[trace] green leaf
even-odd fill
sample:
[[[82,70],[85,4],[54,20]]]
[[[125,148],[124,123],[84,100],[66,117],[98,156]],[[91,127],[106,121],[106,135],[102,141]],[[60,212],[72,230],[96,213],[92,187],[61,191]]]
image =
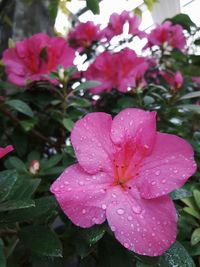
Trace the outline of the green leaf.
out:
[[[9,100],[5,102],[6,104],[15,110],[24,114],[30,117],[33,117],[34,115],[30,107],[24,102],[20,100],[15,99],[17,100]]]
[[[0,239],[0,266],[2,267],[6,267],[6,258],[4,252],[4,245],[2,239]]]
[[[6,224],[10,223],[28,221],[34,220],[38,222],[43,222],[41,223],[47,222],[51,217],[56,215],[58,211],[57,210],[57,203],[54,197],[50,196],[46,197],[44,197],[37,199],[35,199],[35,207],[28,208],[23,210],[18,210],[10,212],[9,212],[2,217],[0,219],[0,223]]]
[[[57,154],[53,156],[52,156],[48,159],[43,159],[40,161],[41,165],[41,168],[44,170],[49,170],[49,168],[51,168],[58,164],[62,159],[63,158],[63,154]]]
[[[189,254],[183,246],[178,241],[172,245],[162,256],[160,262],[158,266],[161,267],[175,267],[173,266],[182,267],[195,267],[195,265],[192,259]]]
[[[191,99],[192,98],[200,97],[200,92],[198,91],[196,92],[192,92],[185,95],[180,98],[179,100]]]
[[[34,117],[33,119],[20,121],[20,123],[23,129],[27,132],[34,128],[34,127],[37,122],[37,121]]]
[[[180,14],[179,14],[168,20],[172,21],[173,24],[179,24],[190,33],[191,31],[191,27],[198,27],[195,24],[190,18],[187,14],[182,14],[184,13]]]
[[[194,198],[197,205],[200,210],[200,191],[195,189],[193,192]]]
[[[85,241],[91,245],[95,244],[96,243],[104,236],[106,229],[104,225],[96,225],[92,227],[87,229],[82,229],[80,230],[80,234],[85,240]]]
[[[107,235],[105,235],[105,237],[100,241],[99,248],[99,263],[98,267],[133,267],[133,262],[131,256],[125,248],[121,246],[118,242],[111,237]]]
[[[87,81],[81,84],[74,89],[73,92],[75,92],[79,91],[84,90],[84,91],[90,88],[93,88],[98,86],[102,84],[100,83],[102,82],[94,81],[90,80],[92,81]]]
[[[171,193],[170,194],[170,195],[173,200],[177,200],[189,197],[192,197],[192,192],[186,190],[182,188],[180,189],[178,189],[174,191]]]
[[[69,131],[71,131],[74,125],[74,123],[71,119],[67,118],[65,119],[63,119],[63,124],[65,128]]]
[[[6,200],[10,192],[17,180],[18,179],[16,171],[6,170],[7,171],[0,172],[0,200],[2,201]]]
[[[185,109],[186,111],[190,111],[200,114],[200,106],[193,104],[187,104],[183,105],[180,105],[177,107]]]
[[[89,100],[82,98],[77,98],[72,101],[71,102],[69,105],[69,106],[80,107],[87,107],[91,106],[91,102]]]
[[[200,212],[190,207],[185,207],[183,210],[194,217],[198,219],[200,219]]]
[[[191,244],[194,245],[195,245],[200,242],[200,228],[197,228],[197,230],[196,228],[192,234],[191,239]]]
[[[27,172],[26,166],[19,158],[15,157],[9,157],[7,161],[10,167],[17,170],[17,171],[22,172]]]
[[[25,178],[27,177],[20,176],[15,184],[12,189],[9,195],[9,199],[15,200],[26,199],[30,199],[32,195],[36,190],[38,187],[40,183],[41,179],[30,179],[30,177]]]
[[[87,8],[91,10],[93,13],[94,14],[99,14],[99,10],[100,12],[99,8],[99,4],[98,0],[86,0]]]
[[[32,200],[9,200],[0,204],[0,212],[12,210],[16,210],[21,209],[33,207],[35,206],[35,202]]]
[[[199,46],[200,44],[200,37],[198,40],[197,38],[194,42],[194,44]]]
[[[48,227],[37,225],[39,226],[31,226],[25,227],[20,231],[19,236],[20,240],[29,248],[34,252],[40,255],[52,257],[62,257],[62,245],[56,234]]]
[[[149,10],[150,11],[154,10],[153,9],[154,4],[159,1],[157,0],[144,0],[144,2]]]

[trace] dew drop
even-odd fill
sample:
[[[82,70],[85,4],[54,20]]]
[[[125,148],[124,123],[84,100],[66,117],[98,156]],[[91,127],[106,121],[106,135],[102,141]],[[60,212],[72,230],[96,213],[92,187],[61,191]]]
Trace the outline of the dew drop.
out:
[[[139,205],[135,205],[137,206],[133,206],[132,209],[134,212],[134,213],[138,214],[141,213],[141,209]]]
[[[163,178],[162,183],[165,184],[166,182],[165,178],[164,180]]]
[[[119,214],[120,215],[124,214],[124,209],[120,208],[117,210],[118,215]]]
[[[125,242],[124,245],[125,248],[129,248],[129,244]]]
[[[161,171],[159,170],[154,173],[158,176],[159,174],[160,176]]]
[[[152,180],[151,185],[155,185],[156,183],[157,182],[153,181]]]
[[[131,221],[132,220],[132,216],[128,216],[128,220]]]
[[[116,230],[115,226],[111,226],[111,230],[114,232]]]
[[[85,214],[86,212],[85,208],[84,210],[83,208],[82,213]]]
[[[104,211],[107,207],[106,204],[102,204],[102,208]]]
[[[79,181],[79,185],[84,185],[84,182],[83,181]]]

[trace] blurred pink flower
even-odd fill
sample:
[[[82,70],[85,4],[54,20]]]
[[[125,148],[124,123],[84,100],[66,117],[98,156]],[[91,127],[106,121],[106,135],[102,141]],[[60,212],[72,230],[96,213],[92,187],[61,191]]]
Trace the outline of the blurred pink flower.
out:
[[[194,76],[193,78],[192,76],[192,81],[198,84],[200,84],[200,77],[198,76]]]
[[[14,150],[13,146],[11,145],[9,145],[4,148],[0,147],[0,158],[4,157],[5,155]]]
[[[172,90],[176,90],[181,88],[183,84],[183,77],[180,71],[176,71],[176,73],[173,73],[175,74],[166,71],[162,71],[161,73],[164,78],[168,84],[169,86]]]
[[[50,74],[53,70],[54,72],[59,65],[66,68],[72,65],[74,60],[75,54],[74,50],[68,46],[64,38],[58,37],[50,37],[47,35],[42,33],[38,33],[29,38],[16,42],[15,48],[10,48],[4,51],[3,56],[3,62],[6,67],[6,73],[10,82],[19,86],[25,86],[27,82],[43,80],[49,80],[51,83],[56,81],[44,75]]]
[[[146,35],[145,33],[139,30],[139,28],[141,21],[140,17],[136,16],[137,15],[131,16],[130,12],[124,11],[121,14],[113,13],[110,17],[108,25],[105,29],[102,30],[102,32],[105,38],[109,41],[115,36],[119,35],[123,33],[123,32],[124,25],[127,21],[129,25],[129,34],[136,35],[141,38],[145,37]]]
[[[78,163],[67,168],[53,184],[50,189],[55,195],[64,212],[75,225],[85,228],[103,223],[106,219],[117,240],[128,249],[140,254],[152,256],[160,255],[169,248],[176,238],[176,229],[177,217],[174,205],[168,194],[175,189],[181,187],[196,170],[196,164],[193,157],[193,150],[190,144],[178,136],[156,132],[156,112],[148,112],[138,109],[125,109],[112,120],[111,115],[101,112],[88,114],[76,123],[71,134],[71,140],[77,157]]]
[[[171,22],[167,21],[160,25],[159,25],[154,29],[151,32],[148,36],[148,42],[145,46],[144,49],[148,48],[146,47],[151,47],[155,45],[160,46],[166,44],[173,48],[180,49],[178,50],[183,50],[185,47],[186,43],[186,39],[183,33],[183,29],[182,26],[178,25],[173,25]]]
[[[99,41],[102,37],[102,35],[100,31],[99,25],[95,25],[93,22],[89,21],[85,23],[79,23],[73,30],[69,32],[68,37],[68,42],[71,46],[75,48],[79,48],[82,50],[85,48],[89,47],[93,42]]]
[[[96,80],[101,82],[102,84],[95,88],[90,91],[94,93],[99,93],[105,90],[109,91],[113,88],[118,88],[116,89],[122,92],[127,92],[129,88],[134,88],[141,83],[144,84],[144,74],[148,67],[148,64],[146,63],[146,59],[142,57],[138,57],[134,51],[126,47],[125,49],[117,53],[112,53],[107,51],[103,53],[96,57],[95,61],[91,64],[85,73],[83,74],[86,79],[91,80]]]

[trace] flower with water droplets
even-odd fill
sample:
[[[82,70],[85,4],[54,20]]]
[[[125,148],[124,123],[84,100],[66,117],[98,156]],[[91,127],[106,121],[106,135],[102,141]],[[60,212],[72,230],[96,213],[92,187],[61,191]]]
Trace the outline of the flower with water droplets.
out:
[[[160,255],[169,248],[176,238],[177,215],[173,203],[168,194],[175,189],[181,187],[196,170],[196,166],[193,156],[193,149],[186,141],[175,135],[156,132],[156,112],[148,112],[138,109],[125,109],[113,119],[109,114],[99,112],[88,114],[77,122],[72,130],[71,139],[77,157],[78,163],[67,168],[51,187],[51,192],[54,193],[60,205],[64,212],[74,224],[84,228],[90,227],[95,224],[100,224],[107,220],[110,227],[118,241],[128,249],[140,254],[152,256]],[[80,141],[84,135],[84,141]]]

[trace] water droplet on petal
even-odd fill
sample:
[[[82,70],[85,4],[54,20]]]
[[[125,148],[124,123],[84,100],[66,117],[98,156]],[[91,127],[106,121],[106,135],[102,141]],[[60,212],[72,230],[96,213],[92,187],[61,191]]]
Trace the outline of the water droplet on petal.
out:
[[[125,242],[124,245],[125,248],[129,248],[129,244]]]
[[[152,234],[153,238],[155,235],[154,231]]]
[[[151,185],[155,185],[156,183],[157,182],[153,181],[152,180]]]
[[[162,183],[165,184],[166,182],[165,178],[164,180],[163,178]]]
[[[115,226],[111,226],[111,230],[114,232],[116,230]]]
[[[128,216],[128,220],[131,221],[132,220],[132,216]]]
[[[161,171],[159,170],[154,173],[158,176],[159,174],[160,176]]]
[[[120,215],[124,214],[124,209],[120,208],[117,210],[118,215],[119,214]]]
[[[102,208],[104,211],[107,207],[106,204],[102,204]]]
[[[83,208],[82,213],[85,214],[86,212],[85,208],[84,210]]]
[[[83,181],[79,181],[79,185],[84,185],[84,182]]]
[[[137,214],[141,213],[141,209],[139,205],[136,205],[132,207],[132,210]]]

